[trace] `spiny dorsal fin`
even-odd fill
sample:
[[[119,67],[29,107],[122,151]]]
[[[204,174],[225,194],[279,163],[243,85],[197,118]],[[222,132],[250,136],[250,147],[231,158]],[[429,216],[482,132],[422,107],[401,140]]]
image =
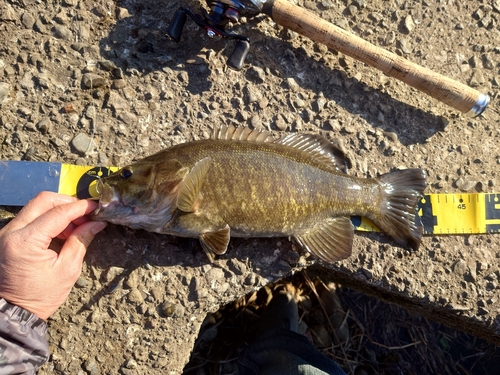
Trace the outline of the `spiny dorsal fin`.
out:
[[[354,233],[354,228],[350,219],[346,217],[338,217],[336,218],[328,218],[318,223],[312,228],[302,234],[295,236],[295,239],[308,251],[319,258],[327,262],[332,263],[346,258],[351,256]]]
[[[326,139],[319,135],[294,133],[284,136],[274,142],[296,148],[311,155],[317,160],[321,162],[322,161],[326,164],[332,164],[338,170],[346,173],[346,169],[345,156],[342,150],[339,149]]]
[[[243,127],[236,127],[232,125],[222,125],[214,128],[211,135],[211,139],[216,140],[232,140],[241,141],[264,142],[273,142],[274,140],[270,133],[264,130],[261,131],[257,130],[251,130],[250,128],[242,126]]]
[[[200,202],[200,191],[211,163],[211,157],[206,157],[196,163],[188,174],[183,179],[179,186],[176,205],[179,210],[186,212],[196,212]]]
[[[215,231],[202,233],[199,237],[200,242],[204,250],[212,263],[214,259],[214,255],[219,255],[223,254],[227,251],[227,247],[229,243],[230,237],[230,227],[226,224],[225,228]]]

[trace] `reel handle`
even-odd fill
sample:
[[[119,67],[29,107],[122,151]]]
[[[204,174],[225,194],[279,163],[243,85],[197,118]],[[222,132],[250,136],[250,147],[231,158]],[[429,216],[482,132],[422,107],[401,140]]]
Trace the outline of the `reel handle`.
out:
[[[238,71],[242,69],[245,59],[249,51],[250,47],[250,43],[246,40],[238,40],[236,43],[235,48],[233,52],[227,61],[227,65],[231,68]]]
[[[316,41],[378,69],[387,75],[396,78],[446,104],[463,113],[467,113],[474,116],[480,115],[486,108],[489,102],[489,96],[478,91],[466,85],[421,66],[393,53],[372,44],[355,35],[328,22],[313,13],[286,0],[267,0],[263,6],[263,12],[269,16],[278,24]]]
[[[167,33],[171,39],[177,43],[179,42],[181,37],[182,31],[187,19],[187,15],[182,9],[178,9],[180,10],[177,10],[173,18],[172,22],[167,30]]]

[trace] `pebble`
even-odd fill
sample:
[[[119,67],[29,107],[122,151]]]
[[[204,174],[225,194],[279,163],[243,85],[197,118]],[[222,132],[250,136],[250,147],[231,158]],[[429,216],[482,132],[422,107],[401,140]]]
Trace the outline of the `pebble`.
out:
[[[472,75],[470,79],[469,84],[472,87],[478,87],[484,84],[485,83],[485,79],[481,69],[474,69]]]
[[[119,7],[117,7],[116,10],[116,17],[118,20],[122,20],[126,18],[131,17],[131,15],[128,10],[127,8]]]
[[[93,148],[93,141],[90,137],[83,133],[80,133],[75,136],[71,142],[72,147],[74,148],[77,153],[83,156]]]
[[[411,15],[407,15],[404,20],[403,27],[403,31],[408,34],[412,32],[415,27],[415,24]]]
[[[253,129],[259,130],[262,129],[262,121],[261,121],[259,116],[257,115],[252,115],[254,116],[250,117],[250,127]]]
[[[286,82],[285,87],[289,90],[293,92],[295,92],[299,91],[300,88],[295,79],[291,77],[287,78],[285,82]]]
[[[85,361],[83,365],[84,369],[86,370],[89,375],[100,375],[101,372],[100,371],[99,367],[95,361],[91,359],[86,361]]]
[[[49,118],[44,118],[38,122],[36,126],[37,129],[43,134],[49,134],[52,128],[52,123]]]
[[[72,32],[68,29],[65,27],[61,25],[55,25],[52,29],[51,31],[55,38],[67,40],[71,40],[72,38]]]
[[[287,129],[288,125],[285,120],[284,120],[282,116],[278,116],[278,117],[275,122],[276,127],[280,130],[283,131],[285,131]]]
[[[137,116],[129,112],[125,111],[123,111],[118,115],[118,119],[128,125],[132,125],[137,124],[138,121]]]
[[[25,11],[21,17],[21,21],[24,26],[28,29],[32,29],[34,25],[35,21],[35,19],[31,13]]]
[[[4,103],[9,95],[10,91],[10,86],[9,84],[4,82],[0,82],[0,105]]]
[[[457,180],[456,180],[455,184],[457,188],[464,192],[467,192],[471,190],[477,185],[477,181],[475,181],[469,180],[463,177],[462,177]]]
[[[160,306],[160,309],[163,314],[167,317],[178,318],[183,317],[185,313],[185,308],[181,305],[177,303],[173,303],[168,301],[164,301]]]
[[[246,90],[246,94],[245,96],[247,100],[247,103],[253,103],[258,101],[262,98],[262,94],[256,88],[250,87],[247,86]]]
[[[86,279],[84,276],[80,276],[77,280],[75,284],[78,288],[86,288],[91,286],[92,284],[92,282],[91,281]]]
[[[129,108],[129,105],[127,101],[117,92],[113,90],[111,90],[108,98],[107,105],[114,111],[118,113]],[[116,83],[117,81],[113,82]]]
[[[261,84],[265,82],[266,76],[264,69],[261,68],[256,66],[252,66],[249,70],[249,74],[251,78],[253,78],[256,82],[257,83]]]
[[[138,305],[142,303],[144,300],[144,298],[140,290],[136,289],[132,289],[127,295],[127,298],[128,302]]]
[[[107,84],[107,80],[105,78],[93,73],[84,73],[82,77],[82,83],[83,87],[88,89],[101,87],[106,85]]]
[[[400,45],[401,51],[405,54],[411,54],[412,50],[410,43],[406,38],[402,38],[399,42],[399,47]]]
[[[467,264],[464,260],[460,259],[461,260],[456,261],[454,265],[452,267],[453,272],[458,275],[458,276],[463,277],[465,273],[466,273],[468,269]]]

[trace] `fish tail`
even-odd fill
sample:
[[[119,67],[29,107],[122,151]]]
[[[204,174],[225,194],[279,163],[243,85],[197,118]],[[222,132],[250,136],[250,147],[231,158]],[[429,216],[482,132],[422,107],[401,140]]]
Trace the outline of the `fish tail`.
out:
[[[426,187],[426,175],[424,171],[420,169],[407,169],[405,170],[399,170],[382,175],[377,179],[381,186],[382,196],[379,213],[372,219],[378,227],[384,232],[389,235],[399,244],[405,248],[410,248],[416,250],[420,244],[423,232],[423,227],[416,211],[418,202],[421,198]]]

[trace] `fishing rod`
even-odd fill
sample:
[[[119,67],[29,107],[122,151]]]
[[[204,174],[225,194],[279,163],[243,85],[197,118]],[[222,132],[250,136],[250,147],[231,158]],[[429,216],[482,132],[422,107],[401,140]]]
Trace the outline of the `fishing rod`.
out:
[[[210,38],[217,36],[236,40],[235,48],[227,62],[228,66],[236,70],[241,70],[250,47],[250,41],[247,37],[225,30],[229,23],[238,23],[243,16],[250,17],[263,13],[269,16],[278,24],[373,67],[381,71],[388,76],[398,79],[463,113],[473,116],[477,116],[484,112],[490,100],[489,96],[478,91],[462,83],[421,66],[382,48],[374,45],[363,39],[325,20],[313,13],[286,0],[207,0],[209,11],[200,6],[201,15],[195,14],[186,8],[180,8],[175,14],[167,32],[170,38],[176,42],[180,41],[183,28],[188,16],[200,27],[205,29]]]

